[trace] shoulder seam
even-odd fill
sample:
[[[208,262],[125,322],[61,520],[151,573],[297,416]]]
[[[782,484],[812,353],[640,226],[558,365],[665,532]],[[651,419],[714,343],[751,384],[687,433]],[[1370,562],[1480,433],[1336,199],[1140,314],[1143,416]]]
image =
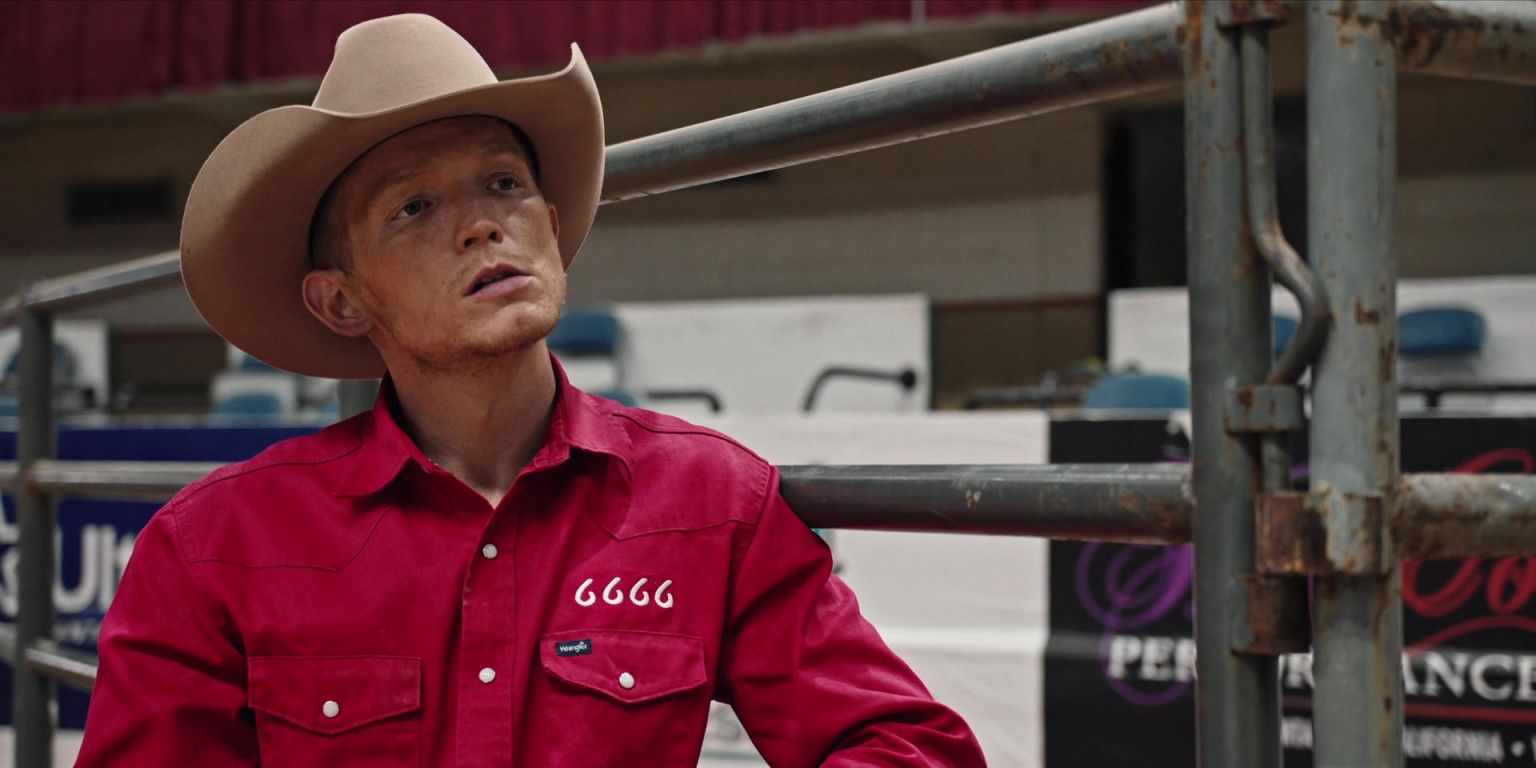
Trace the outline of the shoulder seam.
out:
[[[354,453],[362,447],[363,442],[359,440],[343,451],[326,457],[310,460],[287,459],[283,460],[272,459],[256,463],[256,456],[243,462],[238,462],[225,465],[187,486],[173,499],[173,503],[186,500],[219,483],[267,469],[286,466],[314,466],[338,460]]]
[[[623,418],[648,431],[661,434],[693,435],[710,438],[727,443],[739,449],[759,463],[768,464],[766,460],[751,449],[729,436],[712,429],[683,422],[684,426],[680,427],[667,427],[647,422],[632,414],[622,410],[607,411],[612,415]]]

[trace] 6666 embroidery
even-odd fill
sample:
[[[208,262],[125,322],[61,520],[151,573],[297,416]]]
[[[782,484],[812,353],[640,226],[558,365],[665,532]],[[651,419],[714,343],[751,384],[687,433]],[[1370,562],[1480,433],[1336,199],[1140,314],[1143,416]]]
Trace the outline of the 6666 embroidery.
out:
[[[670,579],[663,581],[651,591],[646,590],[649,579],[644,577],[638,579],[626,591],[622,583],[622,577],[613,577],[602,590],[600,598],[594,587],[594,578],[588,578],[582,582],[575,592],[574,599],[577,604],[583,607],[593,606],[600,599],[606,604],[616,606],[628,602],[633,605],[642,607],[653,604],[659,608],[670,609],[673,605],[673,598],[669,591],[673,583]]]

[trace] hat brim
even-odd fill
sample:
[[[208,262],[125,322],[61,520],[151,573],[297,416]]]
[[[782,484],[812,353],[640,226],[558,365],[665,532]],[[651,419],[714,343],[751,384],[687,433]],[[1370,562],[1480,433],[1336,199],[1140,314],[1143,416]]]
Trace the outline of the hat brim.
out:
[[[205,320],[229,342],[268,364],[299,374],[333,378],[371,378],[383,375],[385,365],[368,339],[349,339],[331,331],[308,312],[302,297],[302,279],[311,268],[309,237],[312,217],[325,191],[350,164],[380,142],[414,126],[454,116],[485,115],[515,123],[528,137],[539,157],[541,193],[560,213],[558,244],[563,263],[568,267],[588,233],[596,211],[602,184],[604,137],[601,106],[592,76],[579,48],[573,44],[571,61],[563,70],[546,75],[498,82],[375,113],[341,114],[306,106],[284,106],[258,114],[232,131],[209,156],[190,189],[182,225],[181,262],[186,289]]]

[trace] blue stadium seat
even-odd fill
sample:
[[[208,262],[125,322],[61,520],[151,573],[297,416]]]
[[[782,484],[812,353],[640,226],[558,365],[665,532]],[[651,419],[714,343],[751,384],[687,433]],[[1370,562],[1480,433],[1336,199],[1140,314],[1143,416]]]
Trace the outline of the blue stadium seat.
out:
[[[54,385],[67,385],[75,383],[79,366],[74,351],[60,342],[54,341]],[[19,350],[7,361],[0,379],[10,379],[19,374],[20,354]]]
[[[1128,409],[1175,410],[1188,408],[1190,402],[1189,385],[1184,378],[1168,375],[1129,372],[1105,375],[1096,381],[1083,398],[1082,409]]]
[[[19,413],[19,408],[16,398],[12,397],[0,397],[0,417],[16,417]]]
[[[248,354],[242,354],[240,360],[240,364],[237,370],[248,371],[276,371],[277,369],[262,361]]]
[[[599,310],[569,310],[563,314],[554,330],[548,338],[548,345],[555,353],[576,356],[610,356],[615,353],[619,332],[618,320],[610,312]]]
[[[278,396],[265,392],[247,392],[234,395],[216,402],[210,412],[218,416],[267,417],[275,417],[283,413],[283,403]]]
[[[1273,339],[1275,357],[1277,361],[1296,334],[1299,323],[1297,319],[1284,315],[1274,315],[1273,320]]]
[[[1423,357],[1478,354],[1482,349],[1486,332],[1485,320],[1479,311],[1459,307],[1430,307],[1404,312],[1399,319],[1399,354],[1404,357]]]
[[[604,390],[593,393],[601,397],[609,399],[629,407],[638,407],[638,401],[634,395],[624,390]]]
[[[315,408],[315,415],[329,422],[338,420],[340,416],[340,404],[338,398],[333,397]]]

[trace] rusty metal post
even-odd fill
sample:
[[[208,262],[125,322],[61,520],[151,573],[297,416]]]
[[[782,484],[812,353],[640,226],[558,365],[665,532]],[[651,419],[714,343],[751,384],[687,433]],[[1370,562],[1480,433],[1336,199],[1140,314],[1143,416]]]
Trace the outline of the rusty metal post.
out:
[[[1220,28],[1216,20],[1230,15],[1228,2],[1189,2],[1185,55],[1185,145],[1193,435],[1193,483],[1197,507],[1195,530],[1198,752],[1202,768],[1274,768],[1280,765],[1278,676],[1274,657],[1234,653],[1234,635],[1249,618],[1245,578],[1254,572],[1254,495],[1261,482],[1255,437],[1229,433],[1223,414],[1234,388],[1263,383],[1270,366],[1269,270],[1253,250],[1244,219],[1243,147],[1239,57],[1236,30]]]
[[[1321,507],[1328,559],[1335,574],[1316,579],[1313,605],[1315,690],[1313,712],[1315,764],[1319,768],[1371,768],[1401,765],[1402,709],[1400,590],[1394,552],[1382,514],[1398,471],[1398,429],[1395,387],[1396,346],[1395,265],[1391,243],[1395,192],[1396,76],[1388,3],[1381,0],[1327,0],[1306,4],[1309,252],[1314,265],[1324,277],[1334,325],[1314,370],[1310,482]]]
[[[38,640],[50,640],[54,621],[53,589],[54,581],[54,508],[51,498],[22,482],[16,493],[18,534],[16,548],[20,561],[13,684],[14,766],[51,766],[56,683],[23,663],[26,651]],[[52,394],[54,357],[53,317],[27,304],[24,297],[20,305],[19,418],[17,433],[17,462],[23,472],[36,462],[56,455]]]

